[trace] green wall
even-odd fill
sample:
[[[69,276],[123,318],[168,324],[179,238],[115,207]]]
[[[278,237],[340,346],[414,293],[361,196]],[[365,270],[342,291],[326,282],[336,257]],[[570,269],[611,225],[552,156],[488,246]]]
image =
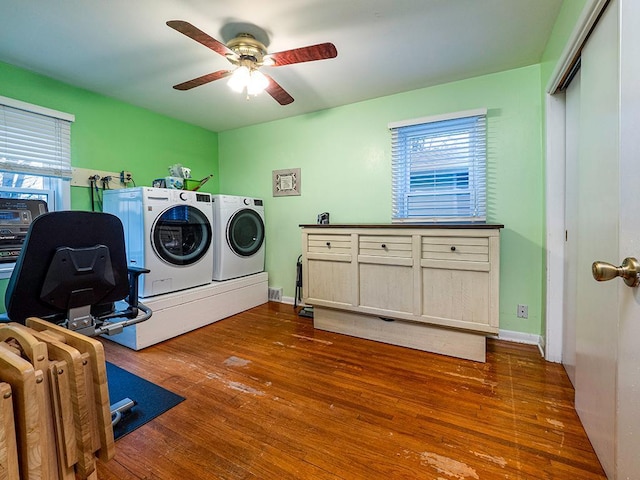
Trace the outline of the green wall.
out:
[[[391,218],[391,171],[389,122],[483,107],[488,107],[488,222],[503,223],[501,254],[500,328],[508,330],[540,334],[544,301],[542,297],[543,259],[543,193],[544,187],[542,154],[540,65],[528,67],[404,93],[254,126],[219,133],[220,189],[221,193],[247,195],[264,198],[267,228],[267,268],[270,286],[284,288],[284,295],[293,297],[295,288],[295,263],[301,252],[300,223],[315,223],[318,212],[330,211],[332,223],[389,223]],[[271,185],[272,169],[301,168],[301,196],[273,198]],[[525,320],[516,318],[516,304],[529,304],[529,318]]]
[[[193,178],[201,178],[209,174],[215,175],[203,188],[204,192],[217,193],[219,180],[218,163],[218,137],[216,133],[103,96],[62,83],[40,75],[0,62],[0,95],[76,115],[72,128],[71,159],[73,167],[78,167],[117,172],[124,170],[131,171],[137,186],[150,186],[153,179],[168,175],[168,166],[178,163],[191,167]],[[89,188],[72,187],[71,197],[72,209],[90,210]],[[7,281],[0,281],[0,293],[3,299]]]

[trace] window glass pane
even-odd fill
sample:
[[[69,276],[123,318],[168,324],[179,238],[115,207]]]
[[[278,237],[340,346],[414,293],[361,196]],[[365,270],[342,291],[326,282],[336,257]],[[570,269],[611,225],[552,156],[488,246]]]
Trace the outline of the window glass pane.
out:
[[[35,175],[12,173],[0,171],[0,185],[3,187],[37,189],[44,189],[44,177]]]
[[[433,190],[456,189],[467,189],[469,186],[469,167],[463,168],[448,168],[424,170],[416,170],[411,172],[410,179],[410,189],[412,192]]]

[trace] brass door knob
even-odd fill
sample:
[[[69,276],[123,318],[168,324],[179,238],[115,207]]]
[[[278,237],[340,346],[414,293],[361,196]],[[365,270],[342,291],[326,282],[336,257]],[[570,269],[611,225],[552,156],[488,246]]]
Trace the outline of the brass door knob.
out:
[[[640,263],[635,257],[626,257],[623,261],[621,266],[617,267],[607,262],[597,261],[592,264],[592,274],[595,280],[600,281],[607,281],[617,277],[623,277],[625,284],[631,287],[637,287],[640,283]]]

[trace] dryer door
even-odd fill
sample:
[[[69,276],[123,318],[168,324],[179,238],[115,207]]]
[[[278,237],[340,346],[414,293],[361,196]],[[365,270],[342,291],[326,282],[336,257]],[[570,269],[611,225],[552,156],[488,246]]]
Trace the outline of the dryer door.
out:
[[[254,255],[261,247],[265,239],[264,224],[263,220],[255,210],[249,209],[242,209],[235,213],[229,220],[226,233],[228,245],[235,254],[242,257],[248,257]]]
[[[172,265],[190,265],[196,262],[205,255],[211,246],[212,238],[212,230],[210,222],[202,211],[192,206],[186,205],[177,205],[167,209],[157,218],[152,228],[151,241],[154,251],[159,258]]]

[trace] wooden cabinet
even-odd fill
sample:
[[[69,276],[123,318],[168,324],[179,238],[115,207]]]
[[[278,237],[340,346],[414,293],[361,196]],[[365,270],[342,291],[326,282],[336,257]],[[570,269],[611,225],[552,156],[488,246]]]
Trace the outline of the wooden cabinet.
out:
[[[484,361],[486,334],[498,334],[499,320],[499,232],[503,225],[455,225],[426,227],[389,225],[377,226],[330,225],[325,226],[303,225],[303,301],[314,306],[314,325],[319,328],[475,360]]]

